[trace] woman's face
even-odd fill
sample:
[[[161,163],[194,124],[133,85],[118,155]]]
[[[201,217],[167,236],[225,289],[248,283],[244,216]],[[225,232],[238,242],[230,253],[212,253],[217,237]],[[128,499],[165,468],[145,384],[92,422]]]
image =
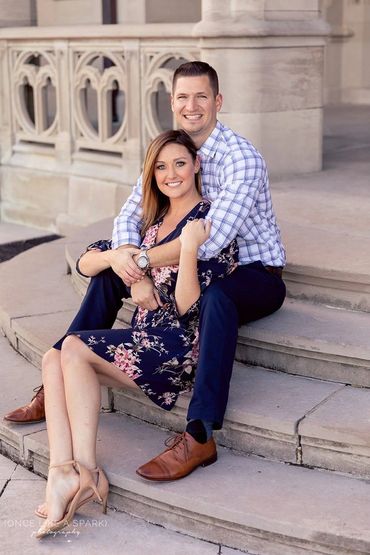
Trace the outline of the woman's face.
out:
[[[192,196],[197,193],[195,183],[195,173],[199,171],[200,163],[197,158],[194,162],[190,153],[184,146],[174,143],[170,143],[163,147],[159,154],[155,164],[154,175],[159,190],[165,195],[171,199],[178,199]]]

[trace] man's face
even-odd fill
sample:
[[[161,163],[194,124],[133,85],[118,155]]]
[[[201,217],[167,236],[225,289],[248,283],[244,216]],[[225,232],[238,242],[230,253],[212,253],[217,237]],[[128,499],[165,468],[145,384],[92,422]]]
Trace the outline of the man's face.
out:
[[[201,146],[212,132],[216,124],[217,114],[220,110],[222,105],[222,96],[219,94],[215,97],[207,75],[187,77],[180,76],[177,80],[171,99],[171,108],[175,115],[178,126],[187,132],[191,136],[198,149]]]

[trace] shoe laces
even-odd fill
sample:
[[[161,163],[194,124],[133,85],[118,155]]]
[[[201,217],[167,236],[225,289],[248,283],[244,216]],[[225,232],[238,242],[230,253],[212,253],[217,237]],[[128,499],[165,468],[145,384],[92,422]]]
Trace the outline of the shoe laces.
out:
[[[33,401],[37,396],[43,387],[44,387],[43,384],[39,386],[38,386],[33,389],[33,392],[35,392],[35,394],[32,398],[31,401]]]
[[[165,445],[169,448],[166,450],[172,450],[175,456],[178,460],[183,458],[188,459],[188,445],[185,436],[185,432],[179,433],[174,434],[165,440]]]

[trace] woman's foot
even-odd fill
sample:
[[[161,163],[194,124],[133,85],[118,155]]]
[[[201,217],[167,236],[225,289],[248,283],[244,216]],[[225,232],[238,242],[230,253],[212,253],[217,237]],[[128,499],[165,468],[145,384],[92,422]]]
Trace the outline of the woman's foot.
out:
[[[47,522],[57,522],[63,519],[71,499],[74,497],[78,490],[80,481],[79,476],[75,469],[70,463],[66,465],[50,468],[48,478],[46,493],[46,502],[40,507],[43,507],[47,518]]]
[[[48,519],[48,508],[47,501],[45,501],[39,505],[35,511],[35,514],[41,518]],[[79,500],[78,507],[84,504],[85,500],[90,498],[92,494],[88,491],[84,491]],[[95,483],[98,487],[99,481],[99,473],[102,470],[97,468],[91,471]],[[71,469],[78,477],[78,484],[79,482],[79,476],[71,465]],[[65,515],[69,506],[69,501],[64,513]],[[58,470],[63,467],[59,467],[50,470]],[[73,492],[71,498],[74,496],[75,492]],[[49,477],[48,479],[48,483],[49,485]]]

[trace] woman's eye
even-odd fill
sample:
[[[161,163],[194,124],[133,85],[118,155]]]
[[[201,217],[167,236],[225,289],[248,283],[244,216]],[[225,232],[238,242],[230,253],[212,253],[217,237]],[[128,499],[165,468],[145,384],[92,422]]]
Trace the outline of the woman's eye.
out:
[[[164,169],[164,165],[161,164],[161,165],[156,166],[156,170],[163,170]]]
[[[178,161],[177,164],[177,166],[181,167],[185,165],[185,162],[183,161]]]

